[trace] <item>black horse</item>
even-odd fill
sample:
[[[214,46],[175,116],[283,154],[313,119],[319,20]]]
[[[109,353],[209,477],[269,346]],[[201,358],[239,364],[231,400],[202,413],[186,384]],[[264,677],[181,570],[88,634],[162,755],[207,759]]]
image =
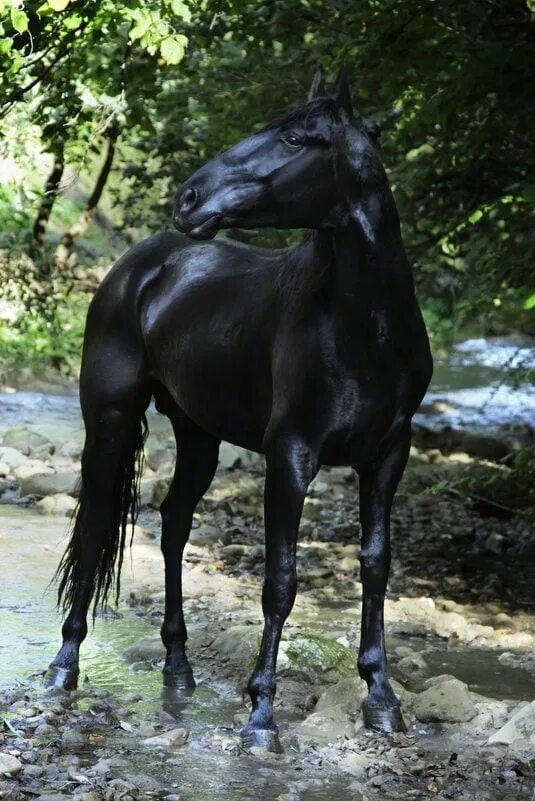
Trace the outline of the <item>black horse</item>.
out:
[[[411,419],[427,388],[433,368],[428,342],[401,239],[398,214],[378,151],[377,128],[352,111],[347,76],[342,69],[331,97],[317,75],[308,103],[210,161],[183,185],[175,199],[174,223],[184,233],[161,233],[138,244],[119,260],[99,287],[88,312],[79,393],[86,431],[80,503],[70,542],[59,568],[59,596],[68,612],[62,631],[63,645],[47,672],[47,684],[69,688],[77,685],[79,647],[87,632],[86,616],[91,601],[103,603],[114,588],[118,595],[120,571],[130,515],[135,518],[138,496],[139,461],[146,426],[144,415],[151,398],[172,423],[177,443],[177,466],[171,488],[161,508],[166,597],[162,637],[167,653],[163,675],[166,686],[192,685],[193,679],[185,648],[187,635],[182,611],[181,560],[196,506],[214,478],[221,439],[266,455],[265,512],[266,560],[262,601],[265,623],[259,655],[248,688],[252,703],[250,718],[242,733],[246,743],[277,748],[277,729],[273,716],[276,658],[283,625],[296,595],[296,541],[305,492],[321,464],[354,466],[360,478],[362,625],[358,668],[370,691],[362,707],[366,726],[390,732],[404,728],[399,703],[388,680],[384,637],[383,606],[390,561],[389,522],[392,499],[409,455]],[[313,229],[297,247],[273,251],[213,238],[219,229],[264,227]]]

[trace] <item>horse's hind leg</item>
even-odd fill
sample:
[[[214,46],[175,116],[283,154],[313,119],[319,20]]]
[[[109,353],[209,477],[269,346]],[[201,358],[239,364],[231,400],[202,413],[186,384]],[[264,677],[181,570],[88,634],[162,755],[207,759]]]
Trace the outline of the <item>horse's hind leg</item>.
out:
[[[171,419],[177,443],[177,459],[174,477],[167,495],[161,507],[162,525],[161,546],[165,564],[165,613],[161,634],[167,652],[163,675],[164,686],[181,687],[194,686],[193,674],[188,661],[185,648],[187,637],[182,604],[182,555],[191,529],[193,514],[198,503],[210,485],[217,467],[220,441],[198,427],[186,418],[161,408]]]
[[[150,399],[150,386],[118,365],[113,374],[113,386],[111,392],[109,376],[109,365],[86,364],[82,400],[86,432],[86,437],[82,458],[82,483],[79,507],[67,549],[58,569],[59,597],[68,613],[62,628],[63,644],[46,675],[45,684],[70,689],[76,687],[79,672],[78,661],[79,648],[87,633],[87,614],[93,595],[96,604],[105,602],[114,585],[118,593],[122,556],[127,534],[128,515],[136,505],[135,491],[137,459],[143,444],[143,418]]]
[[[362,703],[364,726],[379,731],[406,731],[401,713],[399,701],[395,695],[387,676],[387,661],[384,636],[384,601],[390,565],[390,515],[393,498],[407,461],[410,444],[410,431],[405,433],[380,464],[372,469],[360,472],[360,515],[362,534],[360,561],[363,592],[361,639],[358,661],[359,675],[367,682],[369,693]]]

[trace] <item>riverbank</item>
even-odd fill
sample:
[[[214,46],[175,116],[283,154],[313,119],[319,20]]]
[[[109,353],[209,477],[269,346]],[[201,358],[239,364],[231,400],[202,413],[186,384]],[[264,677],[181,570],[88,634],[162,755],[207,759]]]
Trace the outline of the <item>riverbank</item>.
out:
[[[190,631],[189,650],[199,687],[191,698],[162,695],[160,674],[163,652],[158,632],[163,610],[158,504],[168,484],[174,455],[166,422],[151,415],[142,509],[121,605],[99,617],[82,650],[82,685],[77,693],[44,693],[40,674],[56,651],[60,622],[53,610],[53,595],[42,595],[59,557],[74,498],[82,435],[73,397],[58,403],[44,396],[40,405],[13,403],[19,426],[2,432],[11,444],[1,445],[0,460],[6,467],[0,511],[0,546],[4,564],[21,566],[4,572],[0,645],[0,706],[4,723],[0,746],[0,770],[12,769],[0,781],[0,794],[11,801],[34,796],[44,801],[134,799],[174,796],[189,801],[276,798],[292,801],[423,798],[531,801],[535,760],[535,686],[533,590],[533,531],[529,518],[519,513],[483,516],[476,503],[446,490],[436,492],[437,475],[463,473],[480,463],[465,453],[446,454],[414,449],[393,511],[393,561],[386,612],[386,629],[391,668],[408,726],[408,735],[380,736],[363,729],[359,705],[365,689],[356,675],[361,596],[358,572],[358,488],[351,470],[324,469],[313,483],[305,506],[298,549],[299,595],[281,646],[277,715],[285,754],[278,756],[244,752],[237,734],[248,712],[241,694],[260,638],[263,559],[261,460],[226,445],[215,481],[197,513],[184,564],[185,609]]]

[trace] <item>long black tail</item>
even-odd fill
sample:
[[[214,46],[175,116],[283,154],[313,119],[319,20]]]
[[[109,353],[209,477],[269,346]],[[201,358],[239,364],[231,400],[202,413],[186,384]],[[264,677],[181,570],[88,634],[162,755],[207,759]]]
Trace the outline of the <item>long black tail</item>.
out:
[[[81,573],[82,547],[94,547],[97,561],[92,581],[93,607],[93,619],[99,607],[104,607],[113,592],[117,604],[120,593],[120,576],[129,527],[131,545],[139,509],[140,493],[140,481],[143,470],[144,458],[143,448],[148,432],[147,420],[144,414],[138,424],[122,447],[120,463],[112,493],[112,513],[99,531],[95,533],[95,542],[83,544],[83,537],[88,535],[86,523],[89,501],[82,483],[75,516],[71,529],[69,542],[52,580],[58,585],[57,604],[66,612],[72,605],[81,580],[88,580]]]

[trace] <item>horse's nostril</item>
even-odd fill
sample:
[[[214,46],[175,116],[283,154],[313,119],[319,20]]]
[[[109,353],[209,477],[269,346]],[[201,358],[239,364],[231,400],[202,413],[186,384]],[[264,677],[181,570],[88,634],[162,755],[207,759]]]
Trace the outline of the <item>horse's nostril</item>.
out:
[[[198,195],[196,190],[192,187],[189,187],[183,192],[180,203],[180,208],[181,212],[186,212],[191,210],[196,204]]]

